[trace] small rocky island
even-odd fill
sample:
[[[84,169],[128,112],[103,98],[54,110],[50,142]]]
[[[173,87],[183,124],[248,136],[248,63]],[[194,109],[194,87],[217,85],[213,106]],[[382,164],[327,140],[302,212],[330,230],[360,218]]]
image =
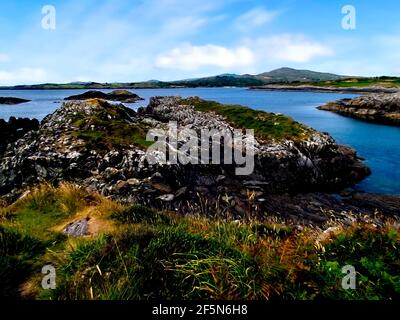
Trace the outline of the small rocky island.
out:
[[[4,104],[5,105],[14,105],[23,103],[30,102],[30,100],[24,99],[13,97],[0,97],[0,105]]]
[[[400,208],[398,198],[353,193],[340,198],[328,192],[342,190],[359,182],[370,174],[370,170],[350,147],[339,145],[329,136],[302,125],[287,117],[250,109],[242,106],[223,105],[198,98],[154,97],[146,108],[141,108],[136,112],[122,105],[113,105],[103,100],[96,99],[67,102],[43,120],[39,128],[35,128],[7,147],[0,157],[0,193],[4,199],[15,200],[29,187],[48,181],[55,184],[71,182],[125,203],[141,203],[158,208],[167,208],[183,213],[198,213],[204,211],[204,203],[214,208],[212,214],[222,216],[226,213],[239,217],[247,216],[251,207],[252,214],[261,215],[268,211],[292,219],[318,224],[335,216],[343,218],[342,211],[347,210],[363,215],[372,215],[378,207],[384,214],[395,215]],[[207,165],[149,164],[145,157],[145,150],[151,143],[146,140],[146,133],[153,128],[165,128],[169,121],[176,121],[180,130],[190,129],[199,130],[203,128],[233,130],[237,128],[254,128],[256,139],[254,147],[255,171],[249,176],[236,176],[234,164]]]
[[[317,109],[335,112],[339,114],[367,121],[398,126],[400,125],[400,93],[395,93],[393,94],[372,94],[359,97],[352,99],[344,99],[321,106]]]
[[[97,99],[101,99],[109,101],[116,101],[126,103],[134,103],[141,100],[145,100],[144,99],[133,93],[127,90],[115,90],[109,93],[105,93],[100,91],[95,90],[91,90],[84,93],[83,94],[75,95],[65,98],[65,100],[76,100]]]

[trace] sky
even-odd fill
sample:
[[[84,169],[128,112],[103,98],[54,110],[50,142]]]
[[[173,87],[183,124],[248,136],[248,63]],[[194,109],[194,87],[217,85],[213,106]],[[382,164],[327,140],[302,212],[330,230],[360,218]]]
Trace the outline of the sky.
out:
[[[384,75],[400,75],[400,0],[376,1],[372,0],[215,0],[61,0],[0,0],[0,85],[29,84],[51,82],[64,83],[76,81],[117,82],[131,82],[157,79],[165,81],[200,77],[225,73],[257,74],[283,66],[349,75],[373,76]],[[342,8],[349,5],[354,9],[355,14]]]

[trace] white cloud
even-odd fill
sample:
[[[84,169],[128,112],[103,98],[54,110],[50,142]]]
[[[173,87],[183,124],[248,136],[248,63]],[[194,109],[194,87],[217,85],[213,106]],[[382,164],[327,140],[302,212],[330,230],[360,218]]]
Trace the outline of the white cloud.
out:
[[[183,70],[196,70],[207,67],[211,67],[237,69],[241,67],[255,68],[269,64],[302,63],[310,62],[319,57],[332,56],[334,53],[330,47],[301,35],[284,34],[252,39],[250,38],[243,40],[242,44],[231,48],[218,45],[210,44],[199,46],[195,46],[189,43],[180,46],[160,55],[156,59],[155,66],[159,68],[165,68]]]
[[[253,49],[257,54],[258,58],[269,59],[275,61],[302,63],[308,62],[314,58],[333,55],[333,51],[330,47],[315,41],[309,39],[302,35],[284,34],[254,39],[249,39],[245,40],[245,46]]]
[[[269,11],[261,7],[257,7],[245,13],[237,18],[235,24],[236,28],[241,31],[245,31],[256,27],[260,27],[270,22],[278,15],[278,11]]]
[[[0,85],[11,85],[27,83],[40,83],[45,82],[47,78],[47,74],[45,70],[38,68],[22,68],[12,71],[0,71]]]
[[[4,63],[9,61],[10,59],[8,55],[6,54],[4,54],[0,53],[0,63]]]
[[[201,67],[207,66],[211,66],[223,68],[231,68],[233,67],[251,65],[254,61],[254,57],[252,51],[245,47],[239,47],[231,49],[221,46],[209,44],[202,46],[194,46],[190,44],[185,44],[176,48],[165,54],[160,55],[157,57],[155,65],[160,68],[174,68],[184,70],[195,70]]]

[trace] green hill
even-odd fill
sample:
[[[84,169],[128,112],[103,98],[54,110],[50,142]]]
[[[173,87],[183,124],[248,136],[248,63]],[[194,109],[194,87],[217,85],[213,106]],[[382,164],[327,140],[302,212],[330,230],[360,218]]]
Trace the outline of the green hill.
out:
[[[301,70],[289,68],[284,67],[274,70],[256,75],[255,78],[259,79],[266,82],[308,82],[334,80],[338,80],[343,79],[348,77],[335,74],[318,72],[307,70]]]

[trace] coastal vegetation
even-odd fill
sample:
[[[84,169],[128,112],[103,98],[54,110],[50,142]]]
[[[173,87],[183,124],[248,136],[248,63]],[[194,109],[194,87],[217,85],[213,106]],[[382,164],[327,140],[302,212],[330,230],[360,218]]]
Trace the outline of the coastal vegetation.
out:
[[[11,205],[2,207],[0,213],[0,265],[0,295],[17,298],[54,299],[187,299],[260,299],[264,300],[283,299],[392,299],[400,297],[399,253],[400,237],[396,225],[389,222],[379,227],[367,224],[337,225],[332,233],[323,232],[321,228],[284,225],[275,220],[233,219],[219,219],[179,214],[168,211],[159,211],[139,205],[123,205],[72,184],[63,184],[57,188],[42,183]],[[82,218],[89,219],[89,233],[83,237],[68,237],[61,231],[69,222]],[[42,278],[41,269],[46,264],[54,265],[57,272],[57,285],[55,290],[44,290],[40,284]],[[354,266],[357,272],[357,290],[343,290],[341,283],[343,277],[342,268],[345,264]]]
[[[74,118],[72,122],[74,130],[66,133],[74,138],[84,140],[88,149],[101,151],[105,151],[114,148],[120,148],[132,145],[145,149],[153,143],[152,141],[146,141],[146,134],[150,127],[142,122],[133,124],[125,121],[121,114],[124,113],[124,109],[122,109],[118,106],[114,106],[113,108],[109,108],[102,116],[100,112],[93,116],[89,117],[82,114],[77,114]],[[92,103],[104,103],[100,100],[92,100]],[[111,119],[107,117],[111,115]]]

